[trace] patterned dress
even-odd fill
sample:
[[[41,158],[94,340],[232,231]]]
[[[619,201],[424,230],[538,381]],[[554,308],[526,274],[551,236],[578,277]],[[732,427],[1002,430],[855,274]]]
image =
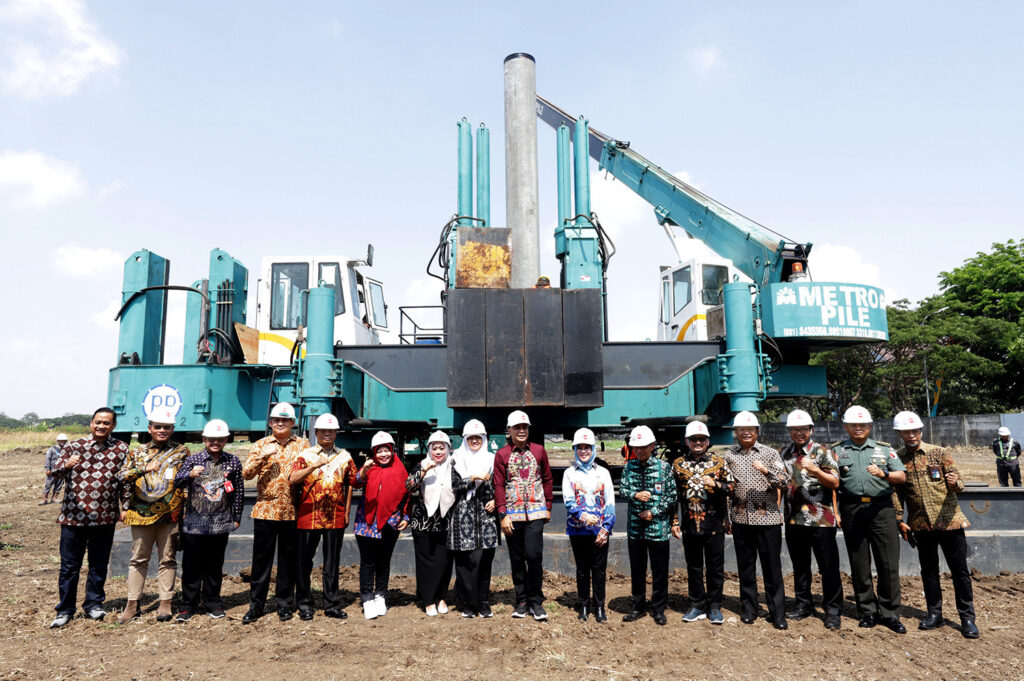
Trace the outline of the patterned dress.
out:
[[[452,470],[452,487],[456,495],[456,502],[448,515],[449,519],[447,545],[449,549],[457,551],[473,551],[479,549],[494,549],[499,545],[500,535],[495,515],[487,513],[484,508],[488,501],[494,501],[494,488],[490,481],[478,485],[471,495],[468,481],[462,478],[453,465]]]

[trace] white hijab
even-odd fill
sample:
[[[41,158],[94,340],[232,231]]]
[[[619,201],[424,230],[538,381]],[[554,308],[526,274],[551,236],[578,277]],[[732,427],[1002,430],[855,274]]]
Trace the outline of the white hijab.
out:
[[[473,476],[483,477],[493,474],[494,454],[490,452],[487,437],[477,452],[470,451],[465,438],[458,449],[454,451],[451,457],[454,461],[455,470],[463,479],[468,481]],[[477,487],[482,483],[475,481],[470,484],[467,494],[467,498],[473,497]]]
[[[449,447],[449,452],[444,460],[426,473],[421,481],[421,491],[423,502],[429,516],[431,516],[440,508],[442,517],[446,515],[455,501],[455,497],[452,487],[452,456]],[[421,462],[421,467],[426,465],[432,460],[428,451],[427,457]]]

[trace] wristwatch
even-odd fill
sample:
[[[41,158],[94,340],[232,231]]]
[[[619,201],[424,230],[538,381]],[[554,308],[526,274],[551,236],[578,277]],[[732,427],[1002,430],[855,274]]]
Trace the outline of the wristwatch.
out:
[[[884,471],[883,480],[888,480],[888,479],[890,475],[889,471],[886,468]]]

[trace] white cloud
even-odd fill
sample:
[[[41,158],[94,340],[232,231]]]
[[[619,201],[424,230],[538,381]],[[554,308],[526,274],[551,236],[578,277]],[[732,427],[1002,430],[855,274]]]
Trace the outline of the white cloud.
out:
[[[5,91],[31,100],[49,96],[67,97],[77,92],[82,82],[94,73],[119,66],[122,60],[119,48],[103,35],[97,26],[89,20],[84,4],[78,0],[13,0],[0,11],[0,25],[5,36],[3,72],[0,76]]]
[[[127,186],[125,182],[119,179],[116,179],[111,182],[99,188],[95,195],[98,200],[103,200],[114,194],[119,192]]]
[[[102,309],[97,311],[90,315],[89,320],[92,323],[107,331],[117,332],[120,323],[114,319],[121,306],[120,300],[116,298],[109,301]]]
[[[690,51],[687,56],[687,61],[692,69],[701,77],[707,76],[711,72],[723,64],[721,54],[718,48],[711,46]]]
[[[7,189],[12,196],[12,203],[16,206],[24,208],[40,208],[77,198],[84,193],[86,186],[76,165],[62,160],[50,157],[36,151],[19,151],[5,150],[0,153],[0,189]]]
[[[125,257],[121,254],[106,247],[92,248],[80,246],[74,242],[70,242],[57,248],[51,255],[51,263],[53,268],[62,274],[76,278],[91,279],[119,279],[122,274]],[[111,320],[117,308],[110,313]]]
[[[894,292],[886,288],[882,280],[881,269],[878,265],[866,262],[859,251],[846,245],[824,243],[814,245],[808,260],[810,273],[814,280],[824,282],[842,282],[880,287],[884,289],[888,301],[894,300]]]

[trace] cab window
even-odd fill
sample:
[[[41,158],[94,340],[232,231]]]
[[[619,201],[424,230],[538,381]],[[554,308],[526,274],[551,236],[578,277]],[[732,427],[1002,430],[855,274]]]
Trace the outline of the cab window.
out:
[[[309,277],[309,265],[305,263],[276,263],[272,265],[271,278],[271,315],[270,325],[272,329],[294,329],[298,327],[301,314],[301,292],[308,287]]]
[[[673,272],[673,292],[674,314],[678,314],[692,299],[691,270],[688,266]]]
[[[370,307],[372,311],[373,319],[375,325],[381,328],[387,328],[386,308],[382,285],[375,281],[369,280],[369,287]]]
[[[333,262],[331,263],[320,263],[318,267],[318,279],[323,285],[334,289],[335,293],[335,305],[334,312],[335,316],[344,314],[345,310],[344,293],[342,288],[341,275],[341,270],[338,263]]]
[[[702,295],[702,302],[706,305],[721,305],[723,302],[723,285],[728,282],[728,274],[727,267],[715,265],[704,265],[702,269],[703,278]]]

